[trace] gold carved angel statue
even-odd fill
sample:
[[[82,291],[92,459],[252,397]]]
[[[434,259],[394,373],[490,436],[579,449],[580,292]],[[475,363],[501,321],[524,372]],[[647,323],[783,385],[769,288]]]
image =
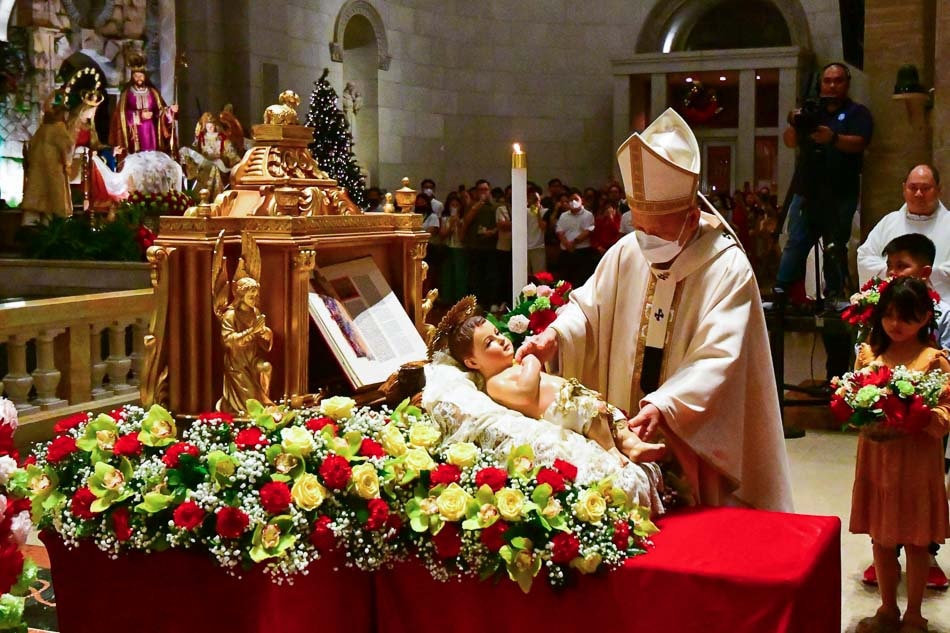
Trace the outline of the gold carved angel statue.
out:
[[[215,245],[212,267],[212,294],[214,311],[221,323],[221,335],[224,348],[224,375],[222,396],[216,405],[216,410],[233,413],[245,412],[247,399],[255,399],[265,405],[274,404],[268,396],[272,367],[262,356],[272,348],[273,332],[266,324],[266,317],[258,308],[260,286],[261,258],[256,242],[249,232],[242,233],[242,254],[231,282],[228,282],[222,230]],[[233,300],[228,297],[233,291]]]

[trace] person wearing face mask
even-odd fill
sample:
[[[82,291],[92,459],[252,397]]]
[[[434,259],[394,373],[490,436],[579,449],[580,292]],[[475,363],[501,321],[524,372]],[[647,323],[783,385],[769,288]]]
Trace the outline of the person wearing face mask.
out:
[[[593,272],[596,262],[596,252],[591,246],[590,237],[595,225],[593,213],[584,208],[580,191],[572,188],[569,195],[568,211],[558,218],[556,232],[561,247],[560,260],[562,276],[575,287],[583,285]]]
[[[430,178],[426,178],[421,181],[420,186],[421,191],[428,196],[432,209],[439,217],[443,217],[444,204],[436,198],[435,193],[436,186],[435,181]]]
[[[531,354],[558,367],[562,376],[579,380],[631,415],[628,426],[648,442],[664,436],[693,500],[699,505],[734,505],[782,511],[792,510],[788,463],[765,322],[758,286],[746,255],[722,217],[697,193],[701,152],[691,129],[675,111],[669,109],[641,133],[634,133],[617,151],[634,229],[605,254],[589,282],[572,292],[569,302],[548,329],[527,339],[517,352],[518,358]]]

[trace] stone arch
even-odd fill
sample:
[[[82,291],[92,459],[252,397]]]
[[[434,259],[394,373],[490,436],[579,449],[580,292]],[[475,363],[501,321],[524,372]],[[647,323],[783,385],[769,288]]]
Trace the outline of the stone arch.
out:
[[[359,16],[368,21],[376,38],[377,52],[377,65],[380,70],[388,70],[391,60],[385,26],[380,15],[373,5],[366,0],[348,0],[340,9],[335,23],[333,40],[329,43],[331,59],[336,62],[343,62],[345,46],[344,40],[347,27],[351,19]]]
[[[640,32],[636,47],[636,53],[672,52],[683,50],[690,32],[703,15],[717,6],[723,4],[724,0],[672,0],[657,3],[649,13]],[[807,17],[799,0],[762,0],[764,4],[769,4],[780,12],[788,28],[791,44],[806,50],[811,50],[811,40]]]

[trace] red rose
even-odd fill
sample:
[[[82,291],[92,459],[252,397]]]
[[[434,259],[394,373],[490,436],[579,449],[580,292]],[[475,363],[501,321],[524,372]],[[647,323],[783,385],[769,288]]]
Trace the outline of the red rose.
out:
[[[555,320],[557,315],[553,309],[542,309],[530,314],[529,319],[529,330],[533,333],[537,334],[542,332]]]
[[[563,532],[559,532],[551,539],[552,547],[551,561],[557,564],[567,564],[579,555],[580,541],[573,533]]]
[[[555,294],[550,295],[549,300],[553,308],[557,308],[562,306],[566,304],[566,301],[564,297],[560,295],[555,293]]]
[[[205,412],[200,414],[197,419],[198,422],[217,422],[219,421],[228,424],[232,424],[234,421],[234,417],[232,414],[224,412]]]
[[[430,486],[433,487],[440,485],[446,485],[459,482],[461,477],[461,470],[458,466],[451,464],[441,464],[431,471],[430,476]]]
[[[554,494],[558,494],[566,489],[565,480],[563,475],[554,469],[544,467],[539,470],[536,478],[539,485],[542,484],[549,484],[551,487]]]
[[[854,411],[847,403],[844,398],[838,395],[833,395],[830,401],[830,407],[834,419],[841,423],[846,422],[852,415]]]
[[[533,277],[535,278],[537,284],[548,285],[552,285],[554,282],[554,276],[549,272],[542,271],[540,272],[534,273]]]
[[[182,455],[189,455],[195,458],[199,457],[200,451],[196,446],[186,442],[179,442],[170,446],[162,458],[167,467],[173,469],[178,467]]]
[[[113,511],[111,517],[116,538],[118,542],[126,542],[132,537],[132,531],[130,527],[130,515],[127,507],[120,507]]]
[[[553,468],[566,479],[571,481],[575,481],[577,476],[577,468],[571,463],[561,459],[556,459],[553,464]]]
[[[859,385],[863,387],[868,385],[877,386],[885,386],[891,379],[893,371],[888,366],[884,365],[878,365],[866,373],[858,374]]]
[[[262,507],[271,514],[279,514],[287,509],[291,502],[291,492],[289,487],[286,483],[274,481],[266,484],[260,489],[260,498]]]
[[[341,490],[347,486],[351,476],[351,468],[346,459],[338,455],[331,454],[326,457],[319,470],[319,474],[330,488],[337,490]]]
[[[235,438],[235,444],[238,448],[243,450],[252,449],[258,446],[267,446],[269,442],[260,429],[256,427],[252,427],[238,432]]]
[[[558,283],[555,288],[555,294],[565,298],[572,290],[574,288],[570,282],[565,280]]]
[[[913,433],[922,431],[930,423],[932,416],[931,410],[920,395],[915,394],[910,397],[908,402],[907,411],[904,421],[904,428],[909,432]]]
[[[896,395],[891,394],[881,402],[880,407],[885,417],[885,425],[899,428],[904,425],[906,415],[908,410],[907,403]]]
[[[78,490],[71,499],[70,507],[72,514],[81,519],[88,520],[95,518],[95,514],[91,511],[90,506],[97,498],[88,487],[83,487]]]
[[[496,552],[507,543],[504,537],[509,527],[505,521],[499,520],[482,530],[479,536],[480,540],[484,546],[492,552]]]
[[[338,428],[337,426],[331,418],[324,416],[323,417],[315,418],[308,420],[305,425],[307,429],[308,429],[315,433],[319,433],[324,427],[330,427],[330,433],[335,436],[337,432]]]
[[[17,581],[24,565],[24,558],[16,544],[12,539],[5,539],[0,546],[0,592],[7,593]]]
[[[26,467],[30,465],[35,465],[37,461],[35,456],[30,454],[22,464],[22,467]]]
[[[62,435],[55,438],[49,446],[47,453],[47,461],[54,464],[61,461],[77,450],[76,439],[68,435]]]
[[[508,476],[506,471],[502,469],[493,467],[486,467],[476,473],[475,480],[476,486],[480,488],[483,485],[488,485],[494,493],[501,489],[506,484]]]
[[[845,321],[850,324],[854,325],[855,324],[852,320],[855,309],[856,308],[852,305],[851,305],[841,312],[841,319]]]
[[[173,519],[175,526],[183,530],[191,530],[200,526],[204,521],[206,514],[204,510],[193,501],[189,500],[179,505],[173,512]]]
[[[630,529],[628,523],[624,521],[616,521],[614,524],[614,532],[612,536],[612,540],[616,548],[623,552],[627,550],[629,546]]]
[[[460,530],[454,523],[444,523],[439,531],[432,538],[437,557],[441,559],[449,559],[457,557],[461,551],[462,541]]]
[[[62,434],[69,430],[87,422],[89,418],[87,413],[77,413],[60,420],[54,425],[54,432],[58,434]]]
[[[367,529],[371,531],[376,531],[386,526],[388,522],[390,514],[388,504],[382,499],[378,498],[370,499],[367,505],[369,516],[365,524]]]
[[[216,515],[216,528],[217,534],[224,538],[234,539],[240,537],[245,531],[249,524],[249,516],[237,507],[226,506],[218,511]]]
[[[310,536],[310,541],[319,551],[323,552],[334,548],[336,544],[336,538],[330,527],[331,521],[330,517],[323,515],[315,521],[313,531]]]
[[[874,277],[873,277],[863,284],[860,289],[861,292],[865,292],[876,286],[875,285],[881,281]]]
[[[369,438],[364,438],[361,443],[359,451],[359,455],[370,458],[372,457],[381,458],[385,456],[384,448],[377,442]]]
[[[141,454],[143,445],[138,439],[137,434],[133,432],[119,437],[116,441],[114,447],[114,454],[116,457],[127,456],[136,456]]]

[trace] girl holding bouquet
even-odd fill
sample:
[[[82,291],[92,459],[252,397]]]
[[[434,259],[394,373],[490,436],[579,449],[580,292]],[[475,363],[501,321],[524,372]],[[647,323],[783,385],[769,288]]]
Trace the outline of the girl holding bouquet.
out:
[[[929,564],[928,544],[942,543],[950,533],[947,498],[943,482],[943,438],[950,425],[950,398],[945,390],[932,410],[915,397],[908,406],[891,396],[881,405],[891,425],[895,423],[905,432],[893,439],[876,441],[863,434],[859,437],[850,522],[850,532],[870,534],[873,542],[873,555],[882,601],[876,615],[861,621],[857,631],[927,631],[927,621],[920,612]],[[946,352],[933,347],[933,303],[924,281],[904,276],[891,282],[881,296],[872,316],[869,342],[859,347],[856,365],[859,369],[874,363],[892,368],[899,366],[918,371],[939,370],[950,373]],[[898,544],[905,545],[907,561],[907,608],[901,620],[896,595],[900,570],[897,555]]]

